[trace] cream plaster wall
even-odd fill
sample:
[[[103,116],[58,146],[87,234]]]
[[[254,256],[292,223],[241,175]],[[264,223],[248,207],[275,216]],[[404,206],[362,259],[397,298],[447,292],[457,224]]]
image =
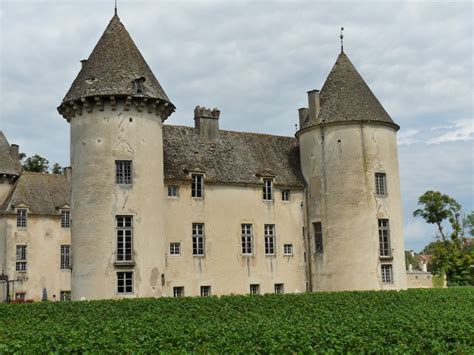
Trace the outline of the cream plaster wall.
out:
[[[60,270],[60,245],[71,245],[71,239],[70,229],[61,227],[60,216],[41,216],[29,214],[26,228],[17,228],[16,223],[16,215],[12,214],[2,215],[1,231],[5,238],[6,274],[13,280],[23,280],[10,287],[12,300],[17,292],[26,292],[26,298],[38,301],[42,300],[43,288],[47,290],[48,299],[52,300],[54,294],[59,301],[61,291],[71,291],[71,270]],[[27,245],[27,272],[16,272],[16,245]]]
[[[395,129],[390,126],[360,122],[356,123],[347,123],[322,125],[299,131],[302,171],[308,186],[308,229],[311,248],[311,257],[312,291],[318,291],[389,289],[402,289],[406,288],[402,215],[399,180],[398,160]],[[393,259],[383,260],[379,259],[378,218],[389,218],[391,244]],[[385,172],[387,177],[388,195],[384,197],[375,196],[375,172]],[[322,221],[324,250],[322,254],[315,253],[313,222]],[[382,284],[380,271],[382,263],[392,264],[394,283],[390,284]]]
[[[292,190],[290,201],[281,201],[281,190],[276,187],[273,202],[263,201],[262,186],[217,185],[205,183],[203,199],[191,198],[191,182],[178,182],[166,181],[171,185],[179,185],[179,198],[166,198],[165,206],[166,234],[167,241],[166,262],[165,296],[173,296],[173,287],[184,286],[185,296],[195,296],[200,294],[200,286],[211,286],[212,295],[237,294],[249,294],[250,284],[260,284],[260,293],[274,293],[274,283],[283,283],[285,293],[305,292],[306,286],[304,251],[304,237],[302,232],[304,211],[303,203],[304,195],[301,190]],[[205,256],[192,256],[192,227],[192,223],[205,223]],[[253,256],[244,256],[241,252],[241,226],[245,222],[253,225]],[[274,224],[276,237],[276,255],[266,257],[264,243],[264,224]],[[169,242],[181,242],[181,256],[169,255]],[[293,244],[294,256],[283,256],[283,244]]]
[[[430,272],[414,271],[410,272],[408,271],[406,272],[407,282],[407,287],[410,288],[433,288],[433,276]]]
[[[161,276],[164,271],[164,212],[163,159],[161,118],[145,109],[140,112],[134,102],[130,107],[130,111],[126,111],[122,102],[118,102],[116,110],[112,109],[107,101],[104,110],[100,111],[95,108],[90,113],[85,110],[71,119],[72,213],[73,272],[72,277],[72,299],[77,300],[83,297],[87,299],[108,299],[126,297],[156,297],[162,295]],[[117,215],[133,215],[134,249],[134,258],[135,266],[116,266],[116,238],[115,219]],[[115,160],[133,160],[133,184],[126,186],[115,185]],[[117,295],[117,271],[134,271],[134,295]]]

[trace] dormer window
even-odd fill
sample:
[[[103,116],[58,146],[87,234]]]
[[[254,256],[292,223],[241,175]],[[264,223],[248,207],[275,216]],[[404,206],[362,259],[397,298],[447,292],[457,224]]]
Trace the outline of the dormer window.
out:
[[[271,179],[264,179],[263,182],[264,182],[263,191],[263,200],[269,201],[273,200],[273,180]]]
[[[61,228],[70,228],[70,210],[61,210]]]
[[[192,197],[197,198],[202,198],[203,196],[203,175],[201,174],[193,174],[191,175],[192,181],[191,187]]]
[[[144,87],[145,77],[141,77],[133,80],[134,93],[141,94],[144,92]]]
[[[27,226],[28,211],[26,210],[28,209],[17,209],[17,227],[22,228],[26,228]]]

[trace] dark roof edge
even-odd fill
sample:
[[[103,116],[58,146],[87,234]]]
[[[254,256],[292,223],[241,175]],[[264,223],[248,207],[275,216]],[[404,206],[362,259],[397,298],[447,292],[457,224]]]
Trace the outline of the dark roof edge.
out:
[[[234,182],[230,182],[214,180],[206,180],[205,178],[205,183],[211,185],[231,185],[235,186],[256,187],[261,188],[264,184],[256,183]],[[305,186],[303,185],[298,185],[284,184],[274,183],[274,186],[279,187],[284,187],[295,188],[299,189],[304,190]],[[164,180],[170,182],[185,182],[187,183],[192,180],[190,179],[175,178],[169,177],[165,177]]]

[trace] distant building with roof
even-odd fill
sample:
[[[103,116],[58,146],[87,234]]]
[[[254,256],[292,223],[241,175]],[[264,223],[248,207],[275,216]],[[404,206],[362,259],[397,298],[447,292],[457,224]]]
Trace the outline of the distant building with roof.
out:
[[[130,297],[193,296],[257,293],[293,293],[311,291],[405,289],[406,282],[396,134],[399,128],[392,120],[342,50],[321,90],[308,91],[308,107],[299,109],[299,129],[294,137],[219,130],[220,110],[197,106],[194,112],[194,128],[164,124],[175,108],[132,40],[116,13],[57,109],[70,125],[71,166],[62,176],[22,172],[18,159],[18,146],[9,145],[5,137],[0,134],[0,193],[2,208],[0,219],[0,264],[9,279],[15,281],[9,291],[12,297],[37,299],[57,297],[65,299],[101,299]]]

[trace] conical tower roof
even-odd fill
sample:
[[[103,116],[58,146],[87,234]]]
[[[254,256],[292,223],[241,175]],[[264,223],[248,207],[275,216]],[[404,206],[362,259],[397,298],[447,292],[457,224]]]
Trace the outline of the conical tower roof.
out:
[[[395,124],[353,65],[345,53],[341,52],[337,59],[322,88],[320,94],[320,100],[321,110],[317,120],[323,123],[353,121],[377,121]]]
[[[152,98],[170,102],[166,94],[133,41],[130,35],[115,13],[103,34],[77,76],[62,103],[87,97],[108,96],[126,96]],[[143,82],[143,88],[139,94],[134,86],[134,81],[141,78]]]
[[[22,166],[19,160],[12,155],[11,147],[3,132],[4,131],[0,131],[0,173],[8,175],[19,175],[22,169]]]

